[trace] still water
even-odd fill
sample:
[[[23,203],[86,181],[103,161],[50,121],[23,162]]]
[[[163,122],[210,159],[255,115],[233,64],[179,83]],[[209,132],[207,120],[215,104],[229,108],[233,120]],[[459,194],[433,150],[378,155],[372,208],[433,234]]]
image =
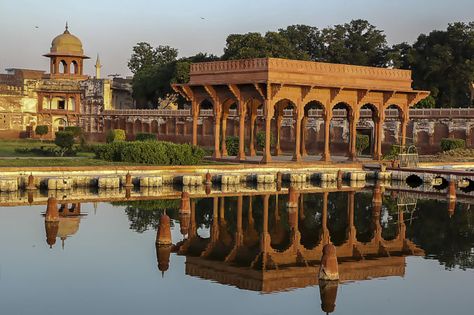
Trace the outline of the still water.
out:
[[[401,193],[362,190],[353,192],[334,192],[298,194],[292,204],[286,193],[259,195],[222,196],[218,194],[203,198],[190,198],[191,214],[180,213],[181,199],[172,199],[63,204],[58,226],[52,227],[44,222],[45,205],[0,207],[0,314],[323,314],[327,312],[338,314],[473,314],[474,298],[474,215],[470,204],[458,202],[454,207],[443,200],[428,199]],[[323,244],[329,241],[336,245],[339,262],[340,283],[327,285],[318,284],[317,274]],[[160,218],[165,212],[171,219],[172,246],[159,247],[155,245]]]

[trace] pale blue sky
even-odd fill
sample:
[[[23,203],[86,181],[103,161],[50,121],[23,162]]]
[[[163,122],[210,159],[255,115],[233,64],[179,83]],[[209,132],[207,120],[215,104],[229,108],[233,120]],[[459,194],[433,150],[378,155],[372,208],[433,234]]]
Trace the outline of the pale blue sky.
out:
[[[444,29],[448,23],[455,21],[474,21],[474,0],[396,0],[392,1],[380,0],[205,0],[198,1],[192,0],[132,0],[82,0],[78,1],[56,0],[0,0],[0,69],[12,67],[48,70],[48,60],[40,55],[48,52],[51,40],[64,30],[65,20],[69,22],[71,32],[81,38],[86,54],[94,58],[86,64],[85,72],[92,74],[96,53],[100,54],[103,67],[103,75],[114,73],[129,74],[126,64],[130,56],[133,45],[140,41],[146,41],[154,45],[169,45],[178,49],[182,57],[201,51],[221,55],[228,34],[273,30],[293,24],[309,24],[320,28],[349,21],[358,18],[366,19],[379,28],[385,30],[389,43],[413,42],[420,33],[426,33],[434,29]]]

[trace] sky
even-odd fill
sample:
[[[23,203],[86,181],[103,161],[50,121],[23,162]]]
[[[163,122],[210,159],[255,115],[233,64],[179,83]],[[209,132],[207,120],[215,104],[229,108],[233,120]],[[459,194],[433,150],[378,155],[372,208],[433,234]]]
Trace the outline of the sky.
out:
[[[81,39],[86,54],[93,59],[86,62],[84,73],[93,75],[96,55],[100,55],[103,76],[111,74],[130,75],[127,65],[134,45],[142,40],[154,46],[165,45],[178,48],[180,56],[188,56],[200,52],[205,52],[222,55],[226,38],[230,33],[265,32],[296,24],[306,24],[320,28],[348,22],[353,19],[365,19],[380,29],[384,30],[389,44],[405,42],[413,43],[420,33],[428,33],[435,29],[445,29],[449,23],[457,21],[465,22],[474,21],[474,0],[263,0],[154,0],[75,0],[0,0],[0,73],[6,68],[24,68],[42,70],[49,70],[49,60],[41,55],[48,52],[53,38],[63,32],[67,20],[70,32]]]

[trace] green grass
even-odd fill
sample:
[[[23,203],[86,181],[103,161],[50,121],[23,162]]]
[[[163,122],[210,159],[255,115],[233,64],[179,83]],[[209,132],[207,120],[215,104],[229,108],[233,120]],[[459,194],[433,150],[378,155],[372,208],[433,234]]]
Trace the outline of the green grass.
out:
[[[88,158],[61,158],[56,158],[30,159],[0,159],[0,167],[43,167],[66,166],[96,166],[119,165],[141,165],[139,164],[135,164],[116,162],[110,162],[96,159]]]
[[[41,146],[46,147],[56,147],[53,141],[44,141],[28,139],[18,139],[16,140],[0,140],[0,167],[43,167],[66,166],[100,166],[115,165],[119,166],[134,165],[148,165],[146,164],[142,164],[119,162],[113,162],[96,159],[94,158],[95,154],[91,152],[78,152],[76,157],[45,157],[45,156],[32,153],[21,153],[15,152],[15,148],[40,148]],[[209,161],[203,160],[202,165],[209,165],[216,164],[221,165],[230,163]]]
[[[36,148],[34,147],[40,148],[41,146],[48,147],[55,147],[55,144],[53,142],[49,141],[40,142],[39,140],[24,139],[20,139],[16,140],[0,140],[0,157],[12,157],[21,156],[25,157],[32,156],[38,156],[30,153],[22,154],[14,151],[17,148]]]

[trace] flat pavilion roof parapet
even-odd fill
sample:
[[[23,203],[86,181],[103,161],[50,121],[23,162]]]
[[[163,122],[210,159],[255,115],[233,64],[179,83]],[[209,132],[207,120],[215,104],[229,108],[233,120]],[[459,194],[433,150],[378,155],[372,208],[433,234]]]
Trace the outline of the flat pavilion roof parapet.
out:
[[[216,85],[260,83],[279,83],[289,85],[297,85],[351,88],[373,90],[381,90],[412,91],[411,70],[405,70],[381,68],[305,61],[271,58],[251,59],[196,63],[191,65],[189,85]]]

